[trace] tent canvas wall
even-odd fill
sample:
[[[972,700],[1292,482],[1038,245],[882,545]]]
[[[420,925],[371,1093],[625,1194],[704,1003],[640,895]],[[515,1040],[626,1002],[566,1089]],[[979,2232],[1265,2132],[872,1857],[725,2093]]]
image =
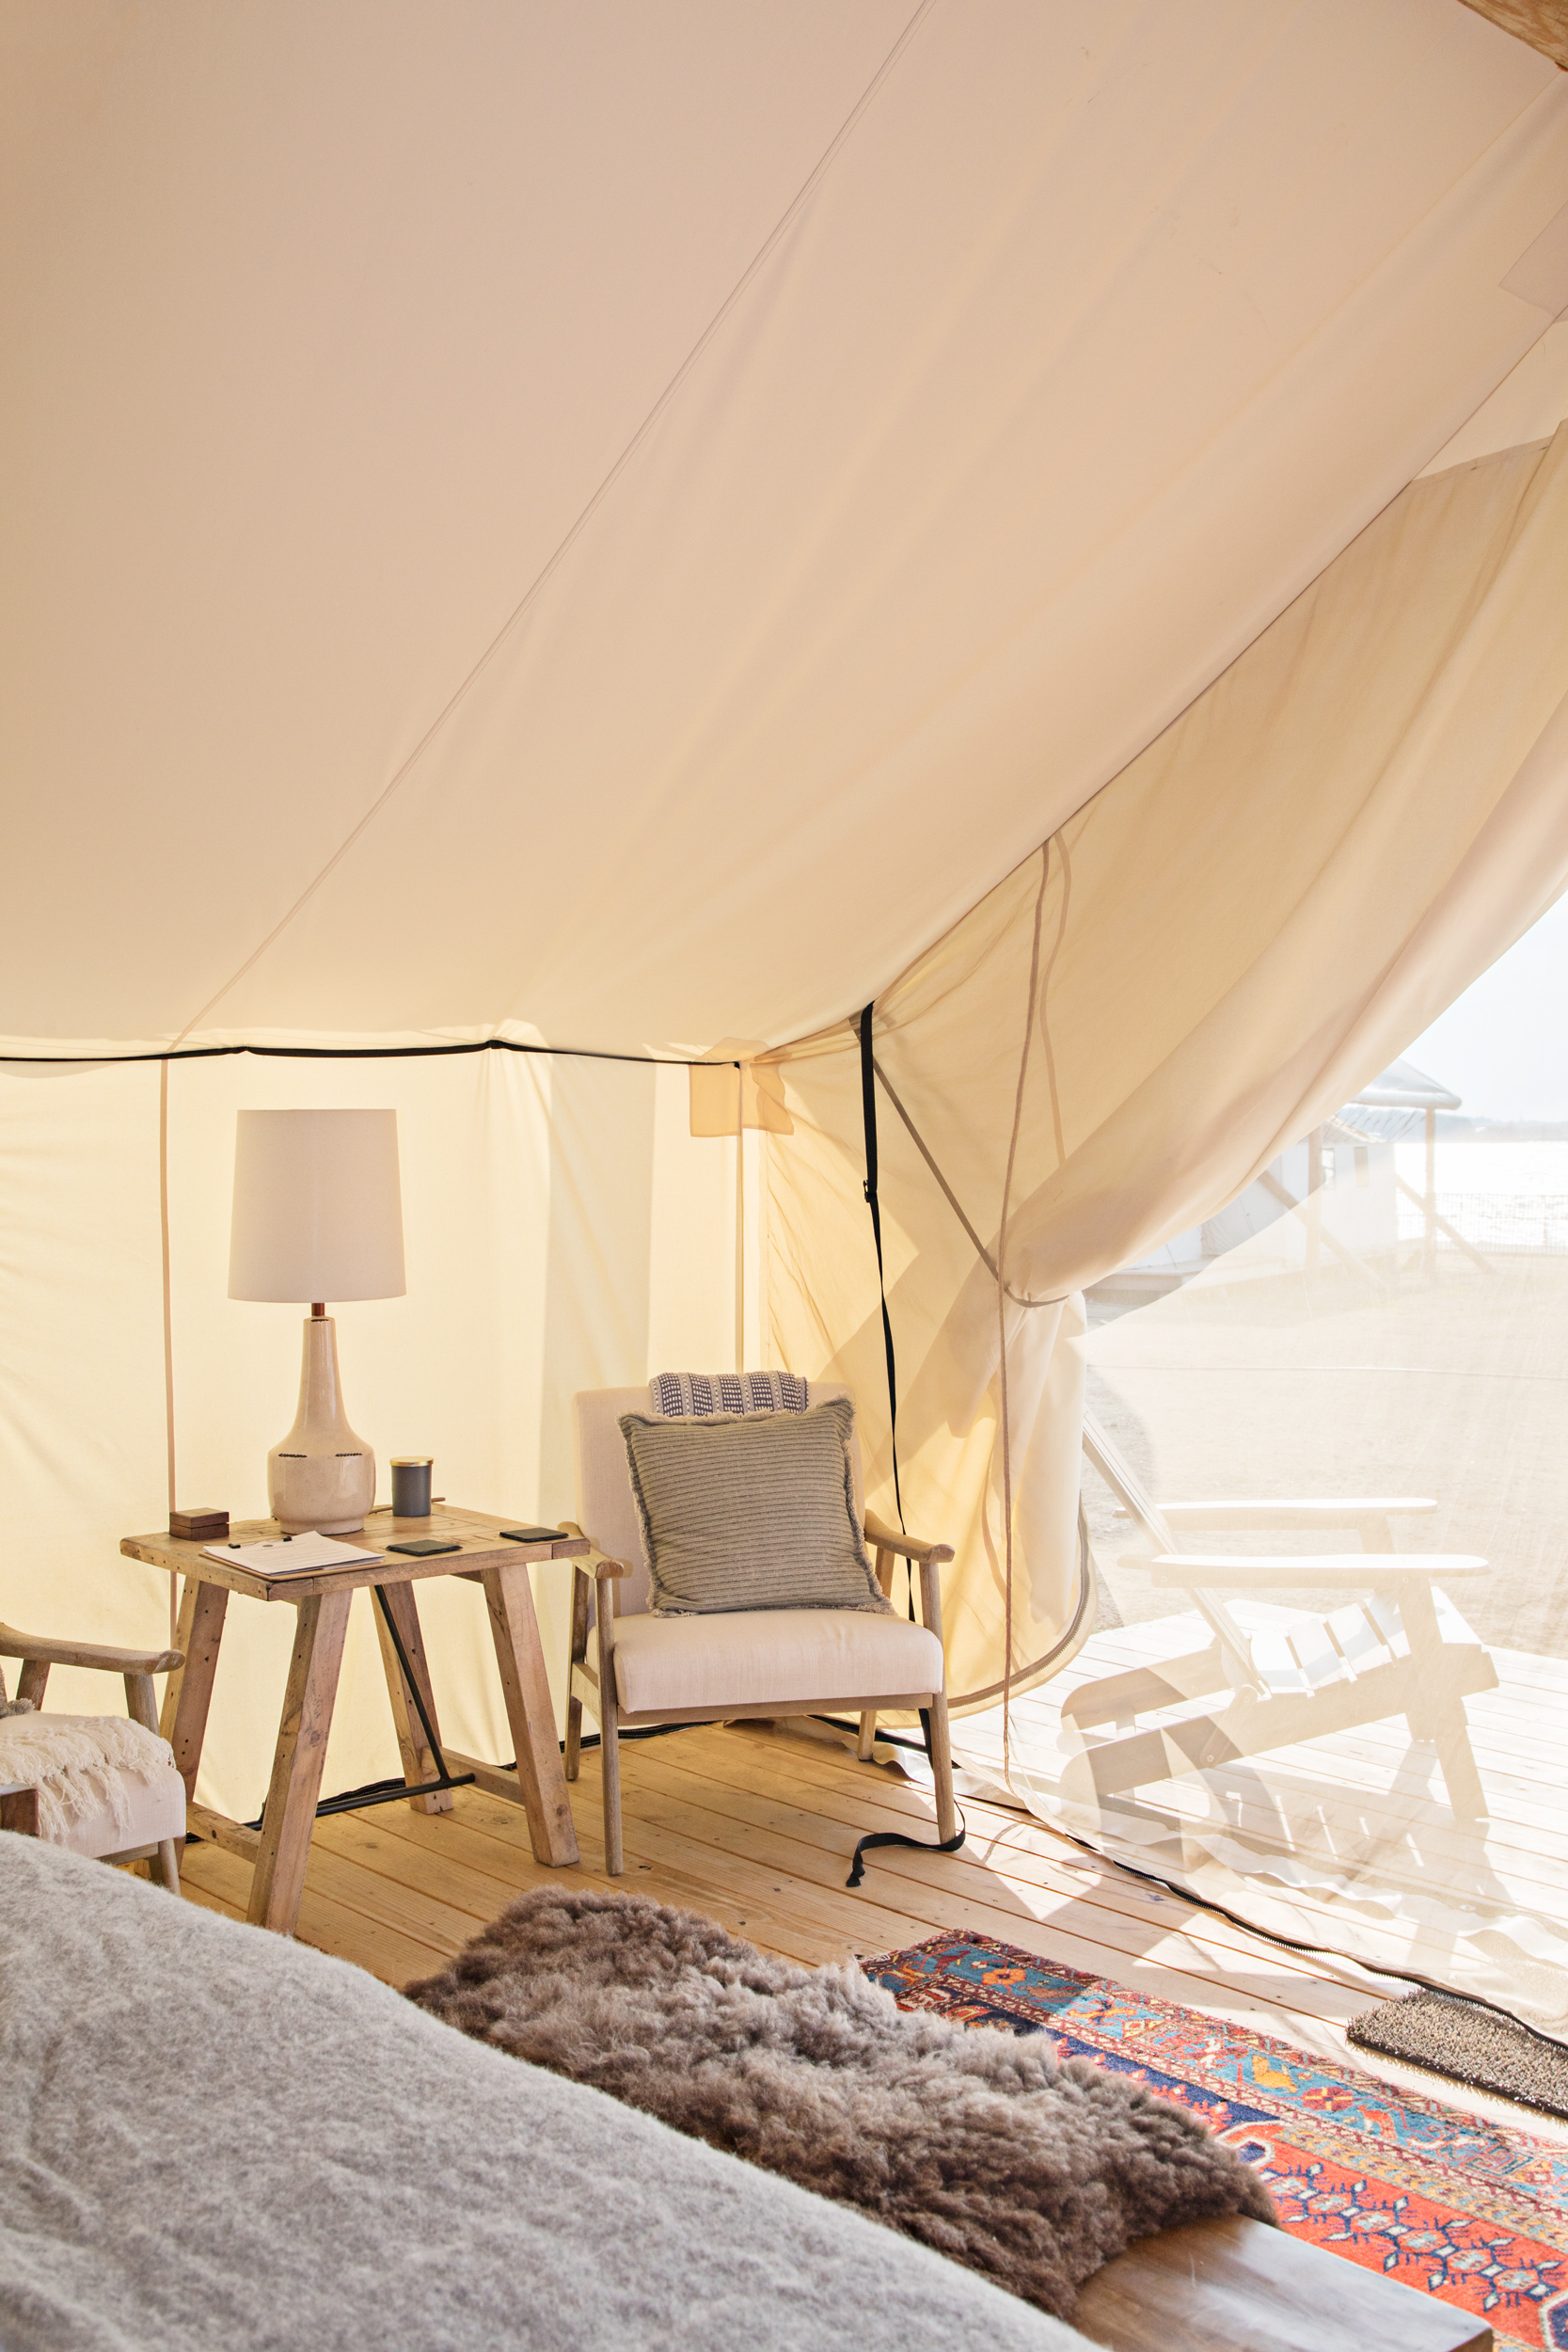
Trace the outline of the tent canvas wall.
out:
[[[532,1515],[570,1508],[569,1393],[734,1355],[737,1254],[750,1344],[818,1373],[852,1359],[872,1420],[884,1406],[858,1346],[877,1310],[850,1095],[834,1112],[832,1182],[811,1193],[806,1104],[862,1005],[912,990],[999,908],[1015,1003],[1039,915],[1029,860],[1111,789],[1161,797],[1226,679],[1427,468],[1448,478],[1490,395],[1509,410],[1502,449],[1551,433],[1568,89],[1549,61],[1452,0],[1202,0],[1202,5],[676,7],[151,6],[12,4],[1,389],[9,468],[3,750],[13,880],[0,947],[8,1319],[0,1443],[30,1549],[0,1563],[5,1613],[143,1633],[163,1597],[113,1547],[166,1502],[159,1166],[167,1167],[175,1441],[182,1498],[251,1510],[292,1391],[293,1318],[225,1300],[221,1269],[234,1108],[318,1102],[396,1104],[404,1137],[411,1293],[344,1316],[345,1378],[382,1453],[417,1446],[464,1499]],[[278,1629],[245,1612],[210,1755],[214,1802],[243,1815],[260,1801]],[[794,1134],[691,1135],[684,1061],[739,1038],[784,1054]],[[473,1616],[458,1593],[432,1635],[444,1715],[476,1745],[501,1736]],[[392,1767],[364,1629],[328,1768],[340,1787]],[[1072,1445],[1038,1457],[1052,1554],[1036,1630],[1063,1630]],[[1370,1075],[1401,1043],[1367,1034],[1301,1044],[1294,1100]],[[1453,993],[1523,919],[1504,887],[1428,976]],[[975,1495],[997,1468],[984,1381],[942,1404]],[[1501,796],[1546,736],[1550,649],[1534,660],[1524,732],[1485,787]],[[1167,1211],[1132,1182],[1111,1253],[1152,1245]],[[981,1120],[990,1159],[1014,1132],[1016,1058],[986,1031],[1009,1076]],[[1539,453],[1507,468],[1514,516],[1558,474]],[[1046,1267],[1051,1289],[1085,1279],[1081,1230]],[[1200,1210],[1244,1183],[1288,1104]],[[991,1577],[981,1512],[965,1504],[974,1578]],[[341,1060],[337,1053],[469,1045],[476,1053]],[[1073,942],[1093,996],[1095,936]]]

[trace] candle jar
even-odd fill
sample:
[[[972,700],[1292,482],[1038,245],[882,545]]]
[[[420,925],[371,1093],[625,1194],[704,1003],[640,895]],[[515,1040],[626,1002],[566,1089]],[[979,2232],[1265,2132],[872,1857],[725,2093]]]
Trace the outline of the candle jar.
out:
[[[430,1517],[433,1457],[392,1457],[390,1465],[392,1476],[392,1512],[396,1518],[420,1518]]]

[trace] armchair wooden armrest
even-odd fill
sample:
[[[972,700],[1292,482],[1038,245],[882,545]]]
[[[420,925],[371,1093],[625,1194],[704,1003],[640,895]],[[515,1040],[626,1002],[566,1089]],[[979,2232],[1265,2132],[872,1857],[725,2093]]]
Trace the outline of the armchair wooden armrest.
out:
[[[1489,1562],[1475,1555],[1352,1553],[1332,1555],[1208,1556],[1191,1554],[1125,1555],[1121,1565],[1148,1570],[1153,1585],[1163,1588],[1291,1589],[1299,1587],[1361,1590],[1415,1587],[1433,1581],[1489,1574]]]
[[[1391,1515],[1430,1515],[1438,1509],[1435,1498],[1415,1496],[1265,1501],[1200,1501],[1160,1504],[1163,1517],[1170,1527],[1217,1530],[1224,1528],[1309,1530],[1320,1528],[1360,1527],[1365,1522],[1380,1522]],[[1120,1519],[1131,1516],[1119,1504],[1114,1515]]]
[[[942,1609],[939,1569],[956,1557],[952,1547],[915,1538],[890,1528],[874,1514],[867,1512],[864,1520],[865,1538],[877,1549],[877,1580],[885,1598],[890,1593],[893,1576],[892,1555],[901,1556],[919,1568],[922,1622],[942,1640]],[[863,1731],[863,1745],[868,1754],[869,1734]],[[863,1724],[875,1718],[863,1716]]]
[[[23,1634],[0,1624],[0,1654],[24,1661],[17,1695],[40,1707],[52,1666],[58,1665],[118,1673],[123,1679],[131,1718],[155,1733],[159,1727],[151,1677],[156,1674],[177,1671],[184,1662],[184,1653],[176,1649],[138,1651],[105,1645],[46,1640]]]
[[[919,1574],[922,1623],[941,1643],[942,1636],[940,1568],[956,1558],[952,1546],[927,1541],[893,1529],[868,1510],[863,1517],[866,1544],[875,1548],[877,1582],[885,1598],[890,1597],[894,1573],[894,1556],[904,1557]],[[869,1707],[861,1710],[856,1755],[863,1762],[872,1757],[878,1709]],[[939,1693],[938,1708],[941,1715],[941,1743],[946,1756],[945,1699]],[[951,1811],[950,1764],[945,1803]],[[952,1821],[948,1818],[942,1835],[952,1835]]]
[[[183,1663],[183,1652],[172,1650],[139,1651],[103,1645],[51,1640],[24,1635],[0,1623],[0,1654],[29,1661],[107,1671],[121,1674],[155,1674],[178,1670]]]
[[[893,1553],[918,1564],[942,1565],[951,1562],[955,1556],[953,1548],[944,1544],[928,1542],[891,1529],[872,1513],[867,1512],[864,1520],[864,1532],[867,1542],[879,1550]]]
[[[633,1573],[629,1565],[610,1558],[594,1549],[584,1559],[578,1558],[572,1564],[578,1575],[597,1582],[625,1579]],[[590,1541],[576,1522],[560,1522],[561,1532],[578,1540]]]

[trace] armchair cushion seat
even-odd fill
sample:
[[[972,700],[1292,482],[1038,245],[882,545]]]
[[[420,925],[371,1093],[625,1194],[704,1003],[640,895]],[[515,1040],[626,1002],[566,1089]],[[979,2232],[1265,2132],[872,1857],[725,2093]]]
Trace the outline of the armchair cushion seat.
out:
[[[0,1719],[0,1787],[38,1788],[39,1835],[46,1841],[94,1857],[184,1836],[184,1788],[167,1743],[141,1724],[116,1717],[78,1716],[36,1711]]]
[[[9,1837],[26,1837],[73,1851],[85,1859],[115,1862],[146,1854],[154,1879],[172,1894],[180,1894],[178,1846],[186,1831],[186,1789],[169,1744],[161,1735],[154,1674],[178,1672],[185,1661],[179,1649],[140,1650],[34,1636],[0,1623],[0,1655],[24,1661],[19,1702],[11,1707],[0,1675],[0,1829]],[[54,1664],[112,1674],[123,1681],[127,1714],[85,1716],[41,1711],[43,1694]]]
[[[146,1791],[154,1789],[166,1812],[179,1801],[179,1822],[173,1830],[158,1830],[150,1841],[185,1836],[185,1785],[174,1769],[174,1750],[153,1731],[114,1715],[39,1715],[35,1712],[0,1719],[0,1786],[38,1789],[38,1833],[51,1847],[71,1847],[75,1853],[116,1853],[148,1842],[148,1837],[132,1837],[132,1828],[161,1809],[146,1807]],[[82,1842],[82,1823],[108,1824],[108,1843]]]
[[[613,1656],[618,1701],[629,1712],[760,1705],[774,1701],[824,1703],[941,1691],[943,1681],[942,1646],[935,1633],[895,1615],[807,1608],[670,1617],[638,1614],[616,1618]]]
[[[156,1846],[166,1839],[182,1840],[186,1835],[186,1796],[182,1779],[171,1762],[150,1782],[126,1778],[121,1783],[118,1821],[115,1804],[107,1792],[87,1798],[83,1811],[68,1816],[63,1828],[46,1841],[92,1860]],[[0,1781],[7,1777],[0,1765]]]

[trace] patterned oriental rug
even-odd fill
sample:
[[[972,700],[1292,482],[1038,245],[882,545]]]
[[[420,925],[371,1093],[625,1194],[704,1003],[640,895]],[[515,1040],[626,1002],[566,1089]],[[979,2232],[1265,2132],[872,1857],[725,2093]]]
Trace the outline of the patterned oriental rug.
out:
[[[1041,1959],[989,1937],[954,1931],[862,1965],[907,2009],[929,2010],[958,2021],[1051,2035],[1061,2058],[1086,2057],[1195,2111],[1264,2177],[1287,2231],[1485,2319],[1500,2347],[1568,2352],[1568,2150],[1380,2083],[1365,2074],[1307,2054],[1285,2042]]]

